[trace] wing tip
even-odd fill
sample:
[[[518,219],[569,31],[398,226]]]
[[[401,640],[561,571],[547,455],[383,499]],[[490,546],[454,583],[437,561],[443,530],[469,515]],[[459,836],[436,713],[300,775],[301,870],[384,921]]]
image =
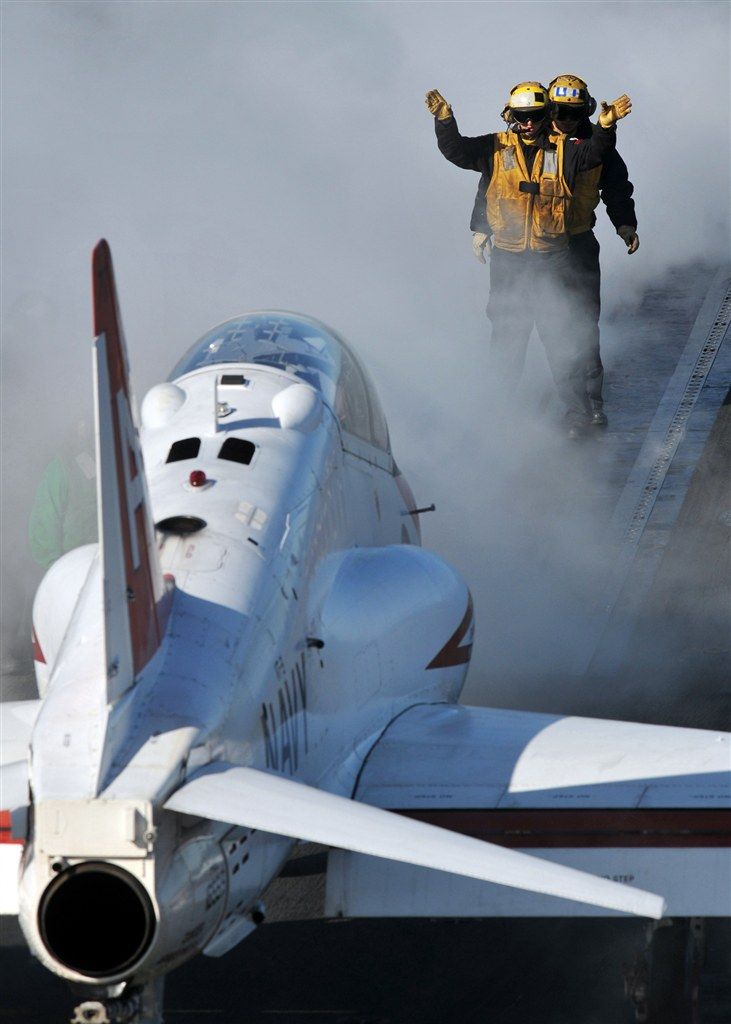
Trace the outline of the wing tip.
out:
[[[651,900],[651,906],[655,907],[654,911],[649,912],[648,916],[656,920],[661,920],[666,915],[667,909],[667,901],[661,896],[650,894]]]

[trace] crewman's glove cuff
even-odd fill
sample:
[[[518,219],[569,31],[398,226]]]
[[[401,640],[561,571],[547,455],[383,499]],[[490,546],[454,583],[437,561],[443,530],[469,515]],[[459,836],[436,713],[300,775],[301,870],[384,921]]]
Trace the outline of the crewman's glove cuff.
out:
[[[629,254],[636,252],[639,247],[640,242],[636,227],[629,225],[622,225],[617,228],[617,233],[622,239],[627,246]]]
[[[490,256],[491,248],[488,234],[481,232],[473,232],[472,241],[472,246],[473,252],[477,259],[484,264]]]

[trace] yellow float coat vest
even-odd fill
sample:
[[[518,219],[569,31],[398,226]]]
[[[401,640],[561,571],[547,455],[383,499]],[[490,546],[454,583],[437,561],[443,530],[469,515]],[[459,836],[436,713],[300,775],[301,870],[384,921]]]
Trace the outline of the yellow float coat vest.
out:
[[[549,140],[557,146],[555,150],[537,149],[532,170],[529,176],[521,144],[516,134],[509,132],[500,132],[495,134],[493,171],[486,193],[487,219],[493,231],[495,247],[511,251],[553,251],[567,247],[567,217],[572,195],[563,175],[564,135],[551,135]],[[521,191],[520,184],[531,185],[535,191]]]
[[[573,196],[569,209],[567,223],[567,229],[570,236],[583,233],[592,229],[592,214],[599,202],[600,197],[598,184],[603,167],[599,166],[588,171],[578,174],[575,181]]]

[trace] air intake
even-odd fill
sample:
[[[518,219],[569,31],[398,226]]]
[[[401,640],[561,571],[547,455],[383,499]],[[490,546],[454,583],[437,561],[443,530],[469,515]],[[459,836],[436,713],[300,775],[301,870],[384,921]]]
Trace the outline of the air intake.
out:
[[[207,524],[203,519],[189,515],[172,516],[160,521],[155,524],[156,529],[162,533],[183,536],[189,535],[204,529]]]

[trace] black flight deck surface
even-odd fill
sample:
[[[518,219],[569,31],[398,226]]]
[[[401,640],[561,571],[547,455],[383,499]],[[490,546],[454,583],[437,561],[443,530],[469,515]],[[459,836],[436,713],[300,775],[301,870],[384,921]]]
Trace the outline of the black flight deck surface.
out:
[[[465,697],[469,703],[728,730],[731,719],[731,635],[728,626],[731,430],[730,272],[713,267],[697,267],[670,275],[605,327],[628,342],[609,364],[605,392],[610,425],[599,437],[566,451],[566,457],[593,466],[591,487],[563,494],[549,511],[561,516],[561,501],[585,501],[603,535],[615,538],[610,570],[599,577],[574,626],[566,668],[547,681],[537,666],[501,689],[489,678],[470,680]],[[199,957],[168,976],[165,1003],[167,1024],[610,1024],[628,1024],[636,1018],[623,993],[622,976],[644,945],[644,923],[629,919],[293,921],[321,903],[323,876],[313,875],[298,896],[294,878],[275,882],[267,900],[271,920],[220,960]],[[67,1020],[74,1002],[65,985],[31,960],[14,919],[1,919],[0,1021],[50,1024]],[[710,920],[697,1009],[692,1012],[670,999],[661,1024],[731,1024],[731,920]],[[532,589],[546,574],[537,562]],[[7,698],[34,694],[5,691]]]

